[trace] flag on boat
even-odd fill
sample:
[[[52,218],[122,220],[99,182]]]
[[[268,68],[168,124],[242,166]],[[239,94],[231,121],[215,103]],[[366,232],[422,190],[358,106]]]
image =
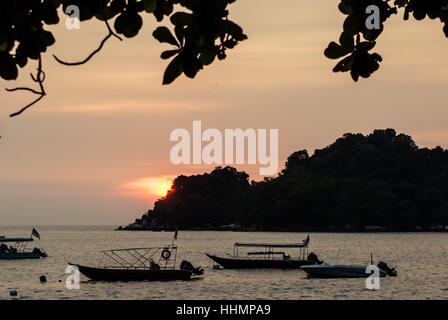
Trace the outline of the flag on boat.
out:
[[[304,241],[303,239],[302,242],[306,245],[308,245],[310,240],[309,233],[307,237]]]
[[[40,235],[36,229],[34,227],[32,231],[32,236],[36,237],[37,238],[40,240]]]

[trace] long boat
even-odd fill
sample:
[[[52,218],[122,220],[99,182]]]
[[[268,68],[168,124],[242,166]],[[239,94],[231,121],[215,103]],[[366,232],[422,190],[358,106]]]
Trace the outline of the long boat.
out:
[[[192,272],[185,270],[171,270],[131,269],[105,268],[96,268],[73,264],[74,266],[78,267],[80,272],[90,279],[96,281],[131,281],[146,280],[151,281],[158,280],[156,281],[183,280],[191,280]]]
[[[47,257],[47,255],[43,249],[35,248],[31,251],[27,251],[26,246],[27,248],[27,243],[34,241],[34,238],[5,238],[3,235],[0,239],[0,260],[5,260],[28,259],[38,259]]]
[[[213,255],[206,253],[207,256],[220,266],[226,269],[260,269],[265,268],[288,269],[298,269],[302,266],[315,264],[320,262],[316,255],[313,253],[308,254],[308,243],[270,244],[272,243],[235,243],[233,256],[226,257]],[[242,254],[241,252],[243,248],[263,248],[259,251],[250,251]],[[298,250],[294,256],[294,254],[290,255],[285,251],[288,250]]]
[[[204,271],[200,268],[195,268],[187,261],[182,262],[179,269],[176,269],[177,246],[171,245],[170,246],[146,248],[137,248],[109,250],[103,251],[103,257],[100,262],[98,267],[91,267],[70,263],[68,264],[77,267],[82,274],[92,280],[97,281],[140,281],[144,280],[153,281],[186,280],[190,280],[193,275],[201,275]]]

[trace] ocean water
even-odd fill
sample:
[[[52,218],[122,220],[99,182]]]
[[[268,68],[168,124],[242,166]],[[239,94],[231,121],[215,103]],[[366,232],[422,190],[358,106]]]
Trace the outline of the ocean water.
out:
[[[31,243],[30,247],[38,246],[45,249],[50,257],[38,260],[0,260],[0,299],[281,299],[448,299],[448,233],[311,233],[310,251],[315,252],[323,261],[341,264],[370,264],[370,253],[373,253],[375,263],[381,260],[398,269],[398,278],[380,278],[380,290],[366,290],[365,279],[308,279],[302,270],[213,270],[211,261],[203,253],[232,254],[234,242],[299,242],[308,235],[297,233],[180,231],[177,242],[178,248],[178,264],[184,259],[191,261],[194,265],[205,267],[205,273],[198,279],[187,281],[157,282],[95,282],[81,276],[80,289],[66,289],[65,281],[68,276],[65,272],[69,262],[96,267],[104,250],[124,248],[161,246],[172,243],[173,232],[148,232],[114,231],[112,226],[65,227],[38,227],[42,240]],[[29,236],[32,227],[0,227],[0,234],[9,237]],[[17,297],[10,297],[9,292],[12,288],[18,291]],[[47,279],[47,283],[40,283],[39,278],[43,274]]]

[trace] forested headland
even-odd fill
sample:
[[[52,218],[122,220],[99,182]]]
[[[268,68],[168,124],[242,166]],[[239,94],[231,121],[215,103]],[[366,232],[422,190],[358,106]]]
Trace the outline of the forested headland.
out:
[[[212,172],[190,176],[179,176],[173,181],[172,190],[164,197],[155,202],[154,207],[123,230],[171,230],[175,229],[202,230],[325,231],[392,231],[443,230],[448,224],[448,151],[438,147],[431,149],[418,147],[410,136],[396,133],[394,129],[376,130],[368,135],[347,133],[330,145],[314,152],[312,156],[305,150],[294,152],[288,158],[284,168],[275,178],[268,178],[259,182],[250,182],[247,174],[230,167],[217,167]]]

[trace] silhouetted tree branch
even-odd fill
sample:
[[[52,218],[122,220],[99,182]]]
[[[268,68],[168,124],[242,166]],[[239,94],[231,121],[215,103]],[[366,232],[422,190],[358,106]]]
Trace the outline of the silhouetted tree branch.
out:
[[[163,84],[170,84],[182,74],[193,79],[199,71],[216,60],[226,59],[226,51],[233,48],[241,41],[247,39],[242,28],[228,18],[229,12],[227,8],[236,0],[197,0],[193,1],[163,0],[99,0],[83,1],[63,0],[20,2],[13,0],[1,0],[0,5],[0,78],[6,80],[16,80],[19,74],[19,68],[25,67],[29,59],[38,60],[41,66],[41,55],[56,42],[52,32],[45,30],[45,26],[60,23],[59,8],[65,13],[70,5],[77,5],[79,10],[79,21],[97,19],[105,23],[109,33],[101,42],[98,48],[82,61],[72,63],[64,61],[55,56],[56,61],[64,65],[72,66],[85,64],[102,49],[107,41],[112,37],[122,40],[119,35],[129,38],[137,36],[143,25],[143,14],[152,14],[160,24],[167,17],[171,23],[171,29],[165,26],[156,28],[152,35],[159,42],[175,46],[161,53],[162,60],[171,59],[163,75]],[[39,83],[40,91],[29,88],[15,88],[7,91],[27,91],[40,96],[37,100],[10,116],[18,115],[42,99],[45,94],[42,84],[46,76],[40,67],[37,76],[32,75],[33,81]],[[113,20],[113,25],[108,24]],[[175,12],[175,8],[181,10]]]
[[[82,61],[78,62],[74,62],[72,63],[66,62],[60,59],[55,55],[53,55],[53,56],[58,63],[68,66],[74,66],[81,65],[86,63],[95,55],[102,50],[103,47],[106,42],[113,36],[120,40],[121,41],[123,41],[123,39],[113,32],[107,20],[106,19],[105,23],[109,32],[107,36],[102,40],[98,48],[91,53],[87,58]]]
[[[31,73],[30,75],[33,81],[39,84],[40,90],[40,91],[35,90],[31,88],[23,87],[19,87],[11,89],[7,89],[5,90],[9,92],[20,91],[28,91],[33,93],[34,94],[39,95],[39,97],[32,102],[21,109],[17,112],[10,114],[10,117],[14,117],[18,115],[19,115],[32,106],[41,100],[46,94],[43,84],[45,80],[45,74],[43,70],[42,69],[42,60],[41,55],[39,55],[37,72],[36,77]]]

